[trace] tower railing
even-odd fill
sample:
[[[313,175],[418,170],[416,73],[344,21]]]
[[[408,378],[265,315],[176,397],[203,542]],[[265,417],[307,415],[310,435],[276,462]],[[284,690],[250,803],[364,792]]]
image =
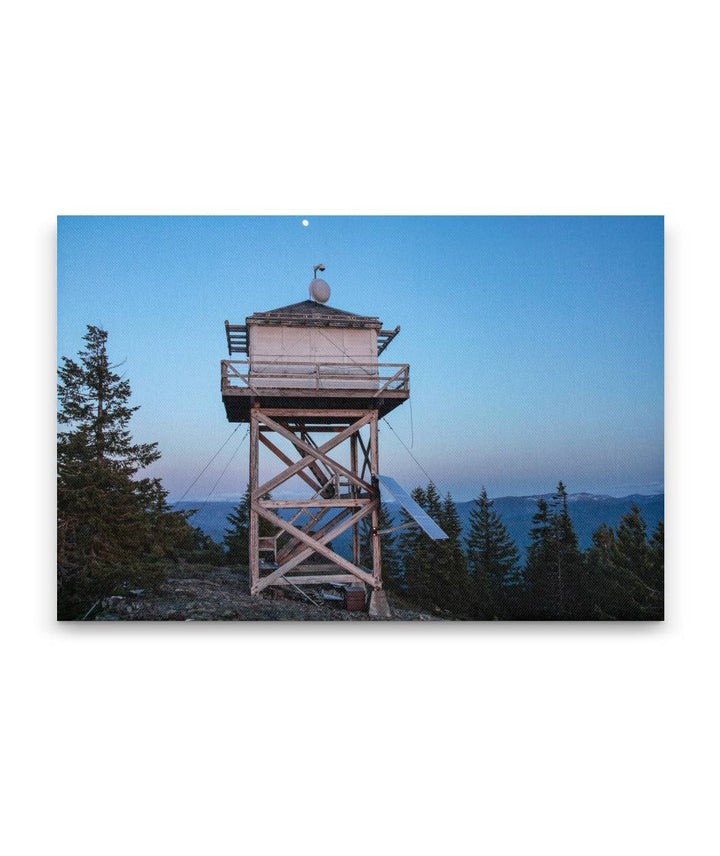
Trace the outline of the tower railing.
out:
[[[338,363],[305,361],[221,360],[221,387],[224,394],[232,394],[233,390],[260,392],[264,389],[322,390],[339,389],[369,391],[376,397],[388,392],[409,393],[409,364],[366,362],[354,362]]]

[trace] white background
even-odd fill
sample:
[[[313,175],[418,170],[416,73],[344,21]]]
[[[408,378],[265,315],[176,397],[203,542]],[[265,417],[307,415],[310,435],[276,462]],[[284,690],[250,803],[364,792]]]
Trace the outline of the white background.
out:
[[[2,173],[4,462],[2,623],[5,852],[16,854],[294,853],[694,854],[717,853],[717,676],[718,554],[716,505],[718,216],[717,29],[710,2],[401,3],[77,2],[15,4],[4,13],[1,56],[3,89]],[[61,213],[376,213],[592,213],[666,214],[667,243],[667,622],[648,626],[399,626],[57,625],[54,621],[54,217]]]

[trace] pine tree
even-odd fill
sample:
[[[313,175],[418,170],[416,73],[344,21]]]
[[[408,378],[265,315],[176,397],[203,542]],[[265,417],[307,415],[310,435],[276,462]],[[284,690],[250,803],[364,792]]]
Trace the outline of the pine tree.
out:
[[[468,587],[467,560],[460,540],[461,526],[456,507],[450,495],[443,502],[434,484],[430,482],[425,490],[419,487],[412,491],[411,496],[450,537],[437,541],[431,539],[404,509],[400,514],[401,526],[410,525],[398,538],[399,551],[404,570],[405,587],[408,599],[422,607],[452,614],[461,617],[468,614]]]
[[[437,603],[457,617],[470,617],[472,612],[467,558],[461,541],[462,526],[456,506],[449,491],[443,502],[438,523],[448,537],[434,543],[437,553],[437,578],[441,583],[441,588],[437,594]]]
[[[405,589],[408,599],[422,607],[430,607],[433,603],[432,576],[432,559],[430,548],[432,542],[416,524],[412,517],[403,508],[400,513],[400,525],[410,527],[401,531],[398,541],[398,547],[404,571]],[[420,486],[411,491],[411,498],[427,512],[427,494]]]
[[[149,487],[132,481],[136,473],[161,457],[155,444],[133,444],[127,424],[138,407],[128,406],[131,393],[129,382],[116,373],[108,360],[106,331],[88,325],[85,349],[80,352],[78,362],[63,356],[59,372],[58,395],[59,403],[58,422],[64,428],[58,432],[58,561],[80,564],[131,560],[140,554],[145,531],[140,494]]]
[[[625,577],[635,580],[634,600],[640,607],[645,618],[654,619],[662,618],[663,612],[663,601],[662,582],[653,569],[653,554],[647,540],[647,525],[638,507],[634,505],[629,513],[623,516],[617,528],[615,563]]]
[[[555,523],[548,504],[541,496],[538,501],[538,510],[533,517],[533,526],[530,533],[531,543],[528,548],[526,563],[526,575],[530,588],[531,617],[542,619],[557,618],[559,611],[559,593],[557,587],[556,538]]]
[[[630,512],[624,515],[617,528],[617,547],[616,556],[618,564],[624,569],[636,575],[649,585],[651,577],[650,562],[651,558],[649,546],[647,540],[647,525],[642,517],[638,506],[633,505]]]
[[[249,560],[249,532],[250,510],[250,485],[248,484],[239,504],[228,514],[227,520],[230,526],[224,530],[223,544],[227,549],[227,559],[232,564],[247,565]],[[271,537],[275,535],[277,530],[271,523],[264,518],[260,518],[258,530],[259,537]],[[264,500],[270,500],[272,494],[268,493],[263,496]]]
[[[195,510],[183,510],[173,511],[167,500],[168,493],[162,486],[160,479],[150,478],[135,481],[136,493],[141,505],[141,512],[144,524],[144,541],[141,552],[144,558],[157,559],[167,558],[177,559],[180,552],[199,548],[204,536],[200,530],[193,527],[188,522]]]
[[[629,595],[621,582],[621,576],[615,564],[616,542],[613,529],[603,522],[593,534],[592,539],[593,543],[587,552],[589,617],[600,620],[615,619],[628,604]]]
[[[580,618],[586,616],[587,612],[586,582],[583,558],[568,508],[568,498],[566,488],[561,480],[553,497],[554,511],[553,515],[554,535],[554,549],[557,572],[558,613],[560,618]]]
[[[128,575],[128,568],[137,561],[172,556],[177,543],[192,530],[186,520],[190,512],[171,512],[166,502],[167,494],[158,479],[138,478],[138,472],[160,458],[156,443],[142,444],[133,442],[129,429],[130,418],[139,408],[129,404],[131,393],[129,381],[121,377],[110,363],[107,350],[107,332],[89,324],[77,361],[63,356],[58,373],[58,459],[57,482],[58,521],[58,600],[60,612],[67,618],[83,598],[100,596]]]
[[[506,600],[503,587],[511,578],[514,583],[518,570],[519,553],[517,547],[510,537],[506,528],[493,508],[493,501],[488,498],[484,486],[480,495],[475,501],[475,506],[470,513],[470,529],[467,541],[469,566],[474,586],[474,613],[476,617],[484,619],[506,617]]]
[[[593,533],[593,544],[586,555],[588,578],[588,617],[600,620],[648,620],[662,617],[662,598],[643,581],[623,555],[626,548],[629,530],[637,532],[642,531],[642,525],[632,512],[621,521],[624,533],[625,546],[621,551],[619,542],[611,528],[604,523]],[[640,537],[629,540],[640,542]]]
[[[448,570],[445,566],[446,556],[443,546],[444,542],[435,541],[421,531],[420,536],[422,540],[427,562],[427,579],[429,591],[429,605],[444,611],[449,609]],[[440,526],[443,512],[441,495],[432,481],[425,488],[425,511]]]
[[[224,532],[223,544],[227,549],[227,559],[230,564],[240,564],[247,565],[249,556],[249,524],[250,490],[249,484],[239,504],[227,515],[227,520],[230,525]]]
[[[649,580],[652,587],[662,594],[664,593],[664,521],[659,521],[657,527],[650,540],[650,559]]]

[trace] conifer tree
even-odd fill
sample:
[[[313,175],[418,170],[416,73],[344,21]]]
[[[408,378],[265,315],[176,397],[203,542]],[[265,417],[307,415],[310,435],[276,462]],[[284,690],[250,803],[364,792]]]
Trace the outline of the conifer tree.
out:
[[[400,513],[400,525],[410,527],[402,530],[398,540],[398,547],[404,570],[405,589],[408,599],[421,606],[428,607],[433,604],[432,575],[432,558],[430,550],[431,541],[417,525],[411,516],[403,508]],[[410,494],[412,499],[427,512],[427,493],[420,487],[416,487]]]
[[[624,515],[617,528],[617,542],[616,559],[618,564],[625,570],[637,575],[640,579],[649,584],[651,575],[650,568],[650,550],[647,540],[647,525],[642,517],[638,505],[633,505],[630,512]]]
[[[629,541],[641,544],[640,533],[643,527],[643,519],[631,512],[621,522],[625,544],[622,549],[612,529],[603,523],[593,534],[593,545],[586,553],[588,576],[588,617],[600,620],[647,620],[662,618],[662,596],[648,585],[636,572],[631,561],[624,554]],[[636,534],[629,539],[630,531]]]
[[[63,356],[58,372],[57,504],[58,508],[58,604],[61,617],[77,617],[72,613],[84,599],[100,597],[129,575],[133,563],[173,556],[177,545],[194,531],[187,521],[190,512],[171,512],[167,503],[167,494],[158,479],[138,478],[139,472],[160,458],[156,443],[134,443],[129,428],[131,417],[140,408],[130,405],[130,383],[115,371],[119,367],[110,364],[107,348],[108,332],[89,324],[77,360]]]
[[[173,511],[167,500],[168,493],[162,486],[160,479],[149,478],[135,481],[136,489],[141,503],[146,526],[145,535],[145,542],[142,552],[146,558],[169,558],[176,559],[180,553],[187,553],[202,549],[207,539],[201,529],[192,526],[188,521],[196,510],[183,510]]]
[[[660,520],[650,540],[650,565],[649,580],[652,587],[661,593],[664,593],[664,522]]]
[[[443,512],[442,505],[442,499],[434,483],[431,481],[427,486],[425,493],[425,510],[432,519],[439,524]]]
[[[557,573],[558,617],[579,618],[587,611],[586,592],[586,582],[584,576],[583,556],[579,548],[578,539],[569,513],[567,491],[561,480],[553,497],[554,511],[553,515],[554,533],[554,550]]]
[[[424,490],[419,487],[412,491],[411,496],[448,535],[447,539],[435,541],[416,525],[414,519],[403,509],[400,515],[401,525],[411,525],[403,531],[398,540],[408,598],[423,607],[447,612],[459,616],[468,615],[468,587],[467,560],[460,540],[461,526],[456,507],[450,494],[443,502],[434,484],[430,482]]]
[[[249,556],[249,518],[250,496],[250,486],[248,485],[239,504],[228,514],[227,519],[229,525],[224,532],[223,544],[227,549],[227,559],[230,564],[247,564]]]
[[[474,585],[474,612],[476,617],[485,619],[505,617],[505,600],[503,587],[507,581],[517,573],[519,557],[517,546],[513,542],[493,506],[493,501],[488,498],[484,486],[480,495],[475,501],[475,506],[470,513],[470,529],[467,541],[469,566]]]
[[[545,499],[541,496],[538,500],[538,510],[533,517],[533,526],[530,533],[532,543],[528,546],[526,565],[526,576],[530,587],[531,617],[544,619],[557,617],[559,610],[559,594],[557,588],[557,567],[555,559],[555,525],[552,513]]]
[[[623,587],[618,569],[615,564],[615,558],[617,547],[613,529],[603,522],[593,534],[591,546],[586,555],[588,571],[588,617],[596,619],[615,619],[623,609],[627,607],[630,596],[627,587]]]
[[[630,512],[623,516],[617,528],[615,563],[625,578],[635,580],[633,600],[639,605],[643,618],[656,619],[661,618],[663,614],[663,595],[661,582],[653,571],[652,552],[647,540],[647,525],[640,512],[639,506],[633,505]]]
[[[239,504],[227,516],[229,527],[224,530],[223,544],[227,549],[227,559],[232,564],[238,564],[247,565],[249,560],[249,532],[250,510],[250,485],[248,484]],[[271,537],[275,535],[277,530],[270,522],[261,517],[259,521],[258,533],[259,537]],[[270,500],[272,494],[268,493],[263,496],[264,500]]]
[[[58,422],[62,429],[58,433],[58,482],[59,562],[68,561],[82,565],[98,562],[129,561],[140,554],[146,535],[141,495],[151,490],[148,484],[132,481],[135,474],[161,457],[156,444],[134,444],[128,428],[131,417],[138,408],[129,406],[131,392],[129,382],[116,373],[107,355],[107,332],[89,325],[84,340],[87,346],[79,354],[78,361],[63,356],[59,371],[58,394],[59,405]]]
[[[429,591],[429,600],[428,604],[442,610],[447,610],[449,597],[447,568],[445,567],[446,555],[440,543],[429,538],[424,532],[420,531],[419,536],[422,540],[427,562],[427,579]],[[430,481],[425,490],[425,511],[440,526],[443,512],[441,497],[434,483]]]
[[[140,407],[129,405],[130,383],[115,372],[107,354],[107,332],[89,324],[85,337],[86,348],[79,353],[79,362],[63,356],[59,372],[58,395],[59,405],[58,422],[62,428],[58,433],[58,475],[59,557],[61,561],[124,561],[153,553],[168,554],[176,542],[188,534],[187,518],[191,512],[172,512],[167,503],[167,493],[157,478],[136,479],[139,471],[160,458],[156,443],[134,444],[129,429],[130,418]]]
[[[472,611],[471,605],[467,558],[461,540],[462,526],[456,506],[449,491],[443,502],[438,523],[448,537],[434,543],[437,556],[437,573],[436,578],[442,586],[436,595],[437,604],[459,617],[469,617]]]

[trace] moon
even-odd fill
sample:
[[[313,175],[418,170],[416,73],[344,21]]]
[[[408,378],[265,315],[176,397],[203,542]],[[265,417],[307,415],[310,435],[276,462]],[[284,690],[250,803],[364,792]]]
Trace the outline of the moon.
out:
[[[307,219],[303,219],[302,221],[302,225],[305,227],[307,227],[309,225],[309,221]]]

